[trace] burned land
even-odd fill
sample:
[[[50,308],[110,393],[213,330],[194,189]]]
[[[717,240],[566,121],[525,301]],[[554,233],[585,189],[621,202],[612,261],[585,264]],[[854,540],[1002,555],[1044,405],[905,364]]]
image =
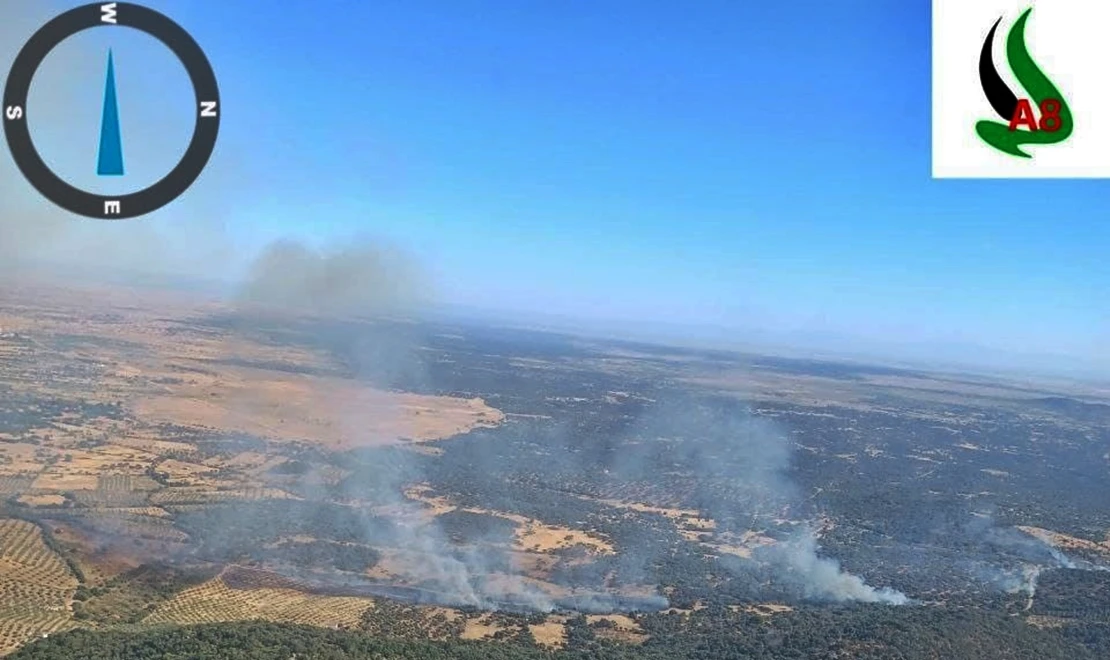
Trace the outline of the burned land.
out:
[[[3,293],[0,328],[0,651],[20,657],[110,657],[143,648],[182,649],[184,634],[237,648],[251,639],[278,654],[304,647],[327,657],[550,657],[1108,657],[1110,646],[1110,389],[1097,386],[676,348],[456,323],[295,315],[150,291],[40,288]]]

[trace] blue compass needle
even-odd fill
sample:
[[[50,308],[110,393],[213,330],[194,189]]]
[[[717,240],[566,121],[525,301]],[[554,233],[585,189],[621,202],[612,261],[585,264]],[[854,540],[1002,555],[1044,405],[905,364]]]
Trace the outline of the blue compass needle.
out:
[[[124,172],[121,133],[115,80],[113,56],[111,50],[109,51],[103,107],[99,149],[97,173],[101,176],[122,176]]]

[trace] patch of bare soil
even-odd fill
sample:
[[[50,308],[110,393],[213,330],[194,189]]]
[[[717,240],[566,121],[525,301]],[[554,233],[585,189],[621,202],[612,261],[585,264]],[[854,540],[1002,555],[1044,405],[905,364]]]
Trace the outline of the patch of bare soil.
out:
[[[483,615],[476,618],[472,618],[467,620],[463,631],[460,636],[463,640],[478,640],[490,638],[499,631],[504,629],[504,626],[499,625],[490,615]]]
[[[503,414],[481,400],[387,392],[368,388],[354,381],[301,374],[287,374],[258,369],[237,367],[220,369],[217,375],[174,386],[168,394],[139,399],[133,406],[140,417],[153,422],[167,422],[189,426],[219,428],[283,441],[309,441],[337,449],[388,444],[399,441],[426,442],[450,437],[481,426],[495,426],[503,421]]]
[[[1057,628],[1061,628],[1069,624],[1068,619],[1059,617],[1039,615],[1030,615],[1025,617],[1025,621],[1030,625],[1043,629]]]
[[[749,530],[739,535],[731,534],[725,535],[718,541],[702,544],[714,551],[746,558],[751,558],[753,551],[759,547],[774,544],[776,540],[759,532]]]
[[[711,533],[716,529],[716,521],[702,516],[698,511],[691,509],[686,509],[610,499],[602,499],[579,496],[580,498],[599,502],[611,507],[645,513],[652,513],[661,515],[671,520],[675,525],[681,535],[688,540],[698,542],[703,535]]]
[[[542,623],[529,625],[529,630],[537,644],[546,648],[553,649],[561,648],[566,645],[567,637],[566,624],[567,616],[550,616]]]
[[[1052,546],[1065,550],[1085,550],[1110,555],[1110,539],[1099,542],[1083,539],[1053,531],[1031,526],[1018,526],[1018,529]]]
[[[465,512],[495,516],[514,522],[516,526],[514,546],[516,550],[527,552],[545,553],[578,546],[582,547],[592,554],[607,555],[615,554],[616,550],[608,540],[593,532],[548,524],[541,521],[510,513],[480,508],[462,507]],[[461,509],[447,498],[435,495],[426,483],[408,488],[405,492],[406,498],[422,503],[431,515],[439,515]]]
[[[600,638],[622,643],[638,645],[644,643],[649,637],[643,630],[637,622],[627,615],[619,614],[607,614],[603,615],[587,615],[587,621],[596,636]]]
[[[793,608],[787,605],[774,603],[760,603],[752,605],[735,605],[728,607],[733,611],[742,611],[762,616],[772,616],[776,614],[793,611]]]
[[[50,494],[25,494],[20,496],[17,501],[23,504],[33,507],[55,507],[63,505],[67,500],[61,494],[52,493]]]

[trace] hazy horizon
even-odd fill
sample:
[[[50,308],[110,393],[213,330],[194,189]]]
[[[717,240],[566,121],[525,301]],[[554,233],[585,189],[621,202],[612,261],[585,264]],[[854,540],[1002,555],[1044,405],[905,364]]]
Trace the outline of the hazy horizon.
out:
[[[668,322],[596,317],[581,317],[433,301],[415,312],[425,320],[472,323],[573,336],[588,340],[622,341],[658,346],[780,356],[795,358],[894,366],[924,371],[975,373],[985,375],[1018,377],[1071,378],[1091,383],[1110,384],[1110,364],[1052,352],[1030,353],[1009,352],[974,343],[914,343],[891,338],[878,341],[861,336],[800,330],[776,332],[755,326],[715,326],[677,319]],[[245,282],[242,278],[205,278],[190,274],[140,273],[98,267],[90,272],[86,267],[43,263],[36,268],[28,264],[25,273],[53,285],[63,283],[57,278],[69,270],[85,284],[93,284],[98,277],[105,284],[181,289],[222,301],[233,301]],[[357,307],[339,311],[358,314]]]
[[[362,244],[400,253],[420,272],[437,304],[627,333],[699,342],[785,344],[816,350],[929,360],[1110,374],[1107,247],[1110,225],[1102,181],[932,181],[929,177],[928,2],[815,7],[805,21],[787,7],[741,8],[712,2],[696,13],[620,1],[596,8],[549,5],[510,9],[463,2],[432,9],[398,2],[277,13],[249,1],[214,9],[176,0],[150,2],[182,23],[205,48],[219,77],[225,110],[216,156],[195,186],[177,202],[148,218],[113,224],[71,218],[35,195],[7,158],[1,166],[0,256],[226,279],[241,278],[265,247],[285,238],[308,247]],[[107,47],[114,49],[129,162],[144,180],[175,158],[187,135],[174,100],[188,97],[188,84],[162,47],[145,36],[108,31],[79,35],[49,56],[32,91],[36,143],[51,163],[80,181],[92,180],[93,149],[72,151],[96,137],[71,109],[99,107]],[[21,4],[0,29],[4,60],[64,3]],[[867,98],[866,130],[847,130],[858,98]]]

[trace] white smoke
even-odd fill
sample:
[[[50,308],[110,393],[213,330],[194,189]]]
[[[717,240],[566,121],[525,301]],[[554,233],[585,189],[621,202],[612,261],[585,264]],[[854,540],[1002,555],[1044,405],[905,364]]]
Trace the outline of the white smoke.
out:
[[[1004,565],[991,562],[979,562],[974,565],[973,574],[979,579],[1003,592],[1012,594],[1025,593],[1031,599],[1035,596],[1040,576],[1047,570],[1064,569],[1098,571],[1110,571],[1108,567],[1079,558],[1071,557],[1044,539],[1016,528],[995,526],[993,511],[980,512],[971,530],[988,550],[1005,555],[1017,562]]]
[[[804,530],[785,541],[767,547],[760,552],[760,558],[778,569],[777,578],[799,586],[807,599],[830,602],[859,602],[901,605],[908,603],[910,599],[899,591],[888,588],[876,588],[868,585],[859,577],[844,571],[836,559],[818,556],[819,547],[815,530],[807,526]]]
[[[1023,564],[1016,568],[1006,568],[992,567],[984,573],[987,580],[1006,593],[1013,594],[1024,593],[1032,598],[1035,594],[1038,579],[1045,567],[1031,564]]]
[[[680,466],[707,494],[700,498],[705,515],[719,522],[719,531],[742,534],[790,516],[789,512],[804,510],[798,487],[789,474],[794,448],[790,437],[773,421],[755,415],[733,401],[707,400],[676,400],[657,404],[639,421],[637,436],[669,439],[661,463],[647,446],[621,447],[607,467],[618,478],[652,483],[658,472]],[[861,578],[845,571],[837,560],[819,555],[818,537],[813,524],[804,524],[779,541],[755,549],[751,559],[731,558],[723,564],[736,573],[748,571],[764,574],[769,567],[773,581],[812,601],[906,604],[910,599],[893,589],[871,587]],[[718,489],[729,494],[728,502],[710,493]]]

